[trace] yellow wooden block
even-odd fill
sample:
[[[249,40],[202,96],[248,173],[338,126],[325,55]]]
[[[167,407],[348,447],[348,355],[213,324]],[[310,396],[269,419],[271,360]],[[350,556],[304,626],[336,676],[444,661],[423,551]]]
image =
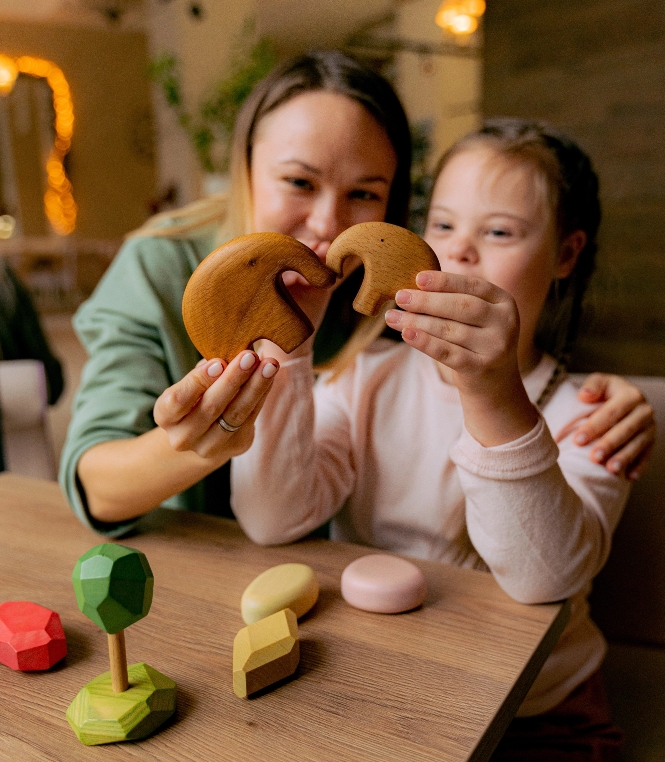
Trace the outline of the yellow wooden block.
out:
[[[233,684],[236,695],[243,698],[294,673],[299,663],[299,643],[297,617],[290,609],[285,609],[263,619],[251,624],[239,631],[234,640],[233,665]]]
[[[313,569],[307,565],[299,563],[286,563],[268,569],[253,580],[243,593],[241,600],[241,615],[247,625],[255,622],[288,607],[299,618],[312,608],[318,599],[319,585],[317,577]]]

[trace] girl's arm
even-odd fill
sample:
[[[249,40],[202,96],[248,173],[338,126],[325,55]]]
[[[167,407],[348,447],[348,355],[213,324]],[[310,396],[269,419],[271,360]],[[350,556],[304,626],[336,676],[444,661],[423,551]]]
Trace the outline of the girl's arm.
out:
[[[612,534],[620,518],[629,490],[629,483],[589,460],[588,452],[573,443],[574,425],[585,412],[571,384],[564,384],[546,407],[548,426],[542,418],[532,432],[514,442],[494,448],[484,448],[466,431],[452,453],[466,500],[466,518],[470,539],[504,590],[515,599],[525,603],[541,603],[564,599],[582,590],[601,569],[609,554]],[[556,445],[548,429],[557,430],[568,429],[571,433]]]
[[[242,528],[253,541],[262,544],[279,544],[293,541],[306,535],[330,519],[341,507],[352,490],[355,478],[350,451],[350,434],[349,419],[343,408],[333,397],[332,386],[316,386],[316,408],[311,354],[286,361],[282,357],[280,372],[256,422],[254,443],[247,452],[233,459],[231,466],[232,508]]]
[[[132,438],[111,440],[92,447],[81,455],[77,471],[90,515],[97,521],[107,523],[123,522],[146,513],[174,495],[190,487],[251,445],[254,421],[272,382],[277,366],[273,361],[260,361],[251,351],[239,354],[225,370],[219,361],[212,360],[201,364],[158,397],[154,410],[154,419],[159,427]],[[225,432],[217,422],[221,415],[230,426],[239,426],[238,432]]]
[[[590,456],[594,462],[603,464],[611,473],[624,474],[631,480],[639,479],[646,467],[655,441],[656,426],[653,409],[638,388],[620,376],[595,373],[587,378],[578,393],[579,400],[589,403],[603,403],[580,428],[575,437],[575,443],[583,447],[594,441]]]

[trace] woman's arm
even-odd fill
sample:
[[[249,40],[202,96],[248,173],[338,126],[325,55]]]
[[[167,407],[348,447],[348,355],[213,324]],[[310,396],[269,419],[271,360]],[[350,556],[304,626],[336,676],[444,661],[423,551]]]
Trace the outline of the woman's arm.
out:
[[[580,428],[575,437],[575,443],[582,446],[595,442],[589,455],[593,461],[604,465],[610,473],[624,474],[631,480],[637,480],[644,472],[654,445],[656,429],[653,409],[638,388],[620,376],[594,373],[587,378],[578,394],[579,400],[589,403],[603,403]]]
[[[121,522],[140,516],[159,505],[168,498],[187,489],[251,445],[254,423],[277,370],[277,364],[271,360],[260,361],[251,351],[240,354],[225,370],[219,361],[211,360],[200,365],[167,390],[158,398],[154,408],[154,417],[158,427],[131,439],[116,439],[93,446],[81,456],[78,466],[78,474],[91,516],[102,523]],[[231,433],[223,430],[217,423],[220,416],[232,427],[239,426],[238,431]]]

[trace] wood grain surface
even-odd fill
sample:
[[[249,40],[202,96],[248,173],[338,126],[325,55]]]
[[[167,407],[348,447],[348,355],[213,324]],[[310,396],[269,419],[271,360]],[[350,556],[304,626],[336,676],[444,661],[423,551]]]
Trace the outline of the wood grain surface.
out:
[[[68,639],[69,655],[48,673],[18,673],[0,665],[0,761],[21,762],[119,760],[270,762],[354,762],[487,760],[569,617],[567,605],[524,606],[507,597],[489,574],[430,562],[415,561],[427,577],[428,595],[422,608],[400,615],[373,614],[352,608],[340,596],[340,575],[346,564],[370,551],[366,547],[311,539],[284,547],[264,548],[251,544],[234,522],[209,516],[159,509],[141,521],[137,532],[121,542],[145,552],[156,578],[151,613],[126,632],[128,661],[148,663],[178,684],[177,712],[157,734],[145,740],[88,749],[77,740],[65,718],[66,708],[83,685],[108,669],[107,635],[78,611],[70,576],[79,555],[100,542],[98,536],[78,523],[55,484],[3,473],[0,484],[0,601],[28,599],[59,612]],[[233,639],[241,627],[240,601],[243,590],[261,571],[287,561],[310,564],[320,578],[321,590],[317,605],[300,620],[301,660],[294,676],[243,701],[235,696],[232,685]]]

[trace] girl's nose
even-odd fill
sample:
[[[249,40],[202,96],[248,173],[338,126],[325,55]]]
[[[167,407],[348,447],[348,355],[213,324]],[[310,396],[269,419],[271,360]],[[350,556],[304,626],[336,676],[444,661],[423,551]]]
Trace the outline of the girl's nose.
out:
[[[478,251],[473,241],[470,236],[463,234],[459,234],[452,237],[448,242],[449,244],[445,253],[447,260],[454,262],[469,264],[475,264],[478,260]]]

